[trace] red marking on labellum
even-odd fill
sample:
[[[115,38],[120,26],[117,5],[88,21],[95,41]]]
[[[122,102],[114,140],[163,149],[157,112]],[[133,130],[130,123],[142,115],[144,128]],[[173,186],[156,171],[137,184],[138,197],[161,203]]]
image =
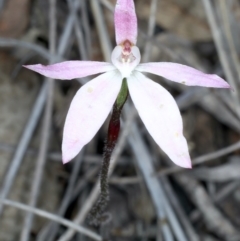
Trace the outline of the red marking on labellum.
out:
[[[123,44],[123,55],[129,55],[131,53],[131,49],[132,45],[130,41],[126,40]]]

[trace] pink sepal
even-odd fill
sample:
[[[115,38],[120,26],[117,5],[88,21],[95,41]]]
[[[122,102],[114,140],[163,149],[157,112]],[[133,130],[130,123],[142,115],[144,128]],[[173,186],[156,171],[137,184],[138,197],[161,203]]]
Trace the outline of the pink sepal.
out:
[[[134,1],[132,0],[118,0],[116,4],[115,12],[114,17],[115,25],[116,41],[117,45],[121,45],[124,41],[128,40],[134,45],[136,45],[137,39],[137,19],[135,11]]]
[[[137,70],[141,72],[146,72],[158,75],[163,77],[169,80],[180,83],[185,85],[194,86],[212,87],[217,88],[231,88],[229,84],[224,80],[218,76],[213,74],[206,74],[202,72],[191,67],[180,64],[167,62],[161,62],[159,63],[146,63],[138,65],[136,69]]]
[[[175,101],[169,92],[160,85],[147,78],[142,74],[136,71],[135,71],[130,78],[127,79],[130,95],[136,108],[138,111],[139,115],[146,127],[150,134],[163,151],[165,152],[174,163],[182,167],[187,168],[191,168],[191,161],[186,140],[183,135],[183,130],[182,119],[179,110]]]
[[[88,61],[65,61],[67,62],[63,62],[45,66],[41,64],[31,65],[27,65],[23,66],[49,78],[56,79],[68,80],[76,78],[80,78],[113,70],[116,69],[112,64],[104,62]]]
[[[90,81],[78,90],[71,103],[66,119],[63,134],[62,152],[63,158],[63,163],[66,163],[73,159],[80,151],[84,145],[86,145],[94,136],[102,125],[109,113],[113,105],[120,90],[122,79],[120,73],[117,71],[110,71],[112,72],[105,73]]]

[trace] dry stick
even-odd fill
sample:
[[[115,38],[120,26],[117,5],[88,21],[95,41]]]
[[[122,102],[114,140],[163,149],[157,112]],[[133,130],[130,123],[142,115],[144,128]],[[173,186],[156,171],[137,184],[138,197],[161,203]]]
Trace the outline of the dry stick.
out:
[[[62,164],[62,156],[61,152],[49,152],[47,156],[48,159],[55,162],[59,162],[59,164]],[[16,148],[16,147],[12,145],[4,144],[0,143],[0,151],[4,151],[10,153],[11,153],[15,152]],[[98,162],[100,158],[100,155],[99,157],[95,157],[91,155],[89,155],[85,157],[85,159],[87,162],[94,163]],[[36,156],[36,153],[39,151],[36,149],[28,148],[26,151],[26,156]]]
[[[238,238],[235,239],[235,235],[238,235],[232,227],[232,226],[221,214],[212,204],[209,198],[206,193],[201,186],[197,184],[197,181],[184,175],[180,175],[182,176],[176,179],[181,183],[182,183],[183,187],[187,188],[189,194],[195,202],[197,200],[196,204],[204,215],[204,217],[210,228],[213,230],[219,229],[220,225],[219,220],[223,220],[221,222],[224,226],[220,233],[223,235],[227,233],[231,235],[233,239],[234,240],[238,240]],[[203,211],[206,203],[208,209],[210,212],[209,214]],[[186,183],[194,183],[193,188],[192,186],[188,188]],[[137,148],[139,150],[143,150],[141,146]],[[193,191],[196,187],[198,191],[194,192]],[[144,163],[148,162],[144,159]],[[212,222],[214,218],[215,222]],[[139,155],[142,156],[141,152]],[[143,169],[146,170],[146,167]],[[212,223],[212,225],[208,224]]]
[[[63,202],[66,202],[66,207],[70,201],[71,202],[79,196],[79,194],[87,184],[87,182],[95,176],[99,171],[99,167],[97,165],[95,168],[91,168],[89,172],[85,174],[85,176],[79,180],[79,181],[74,189],[71,193],[67,191],[65,195],[67,200],[67,192],[71,194],[68,196],[68,200],[64,201],[63,199]],[[37,241],[41,241],[41,240],[45,241],[46,240],[45,238],[49,229],[49,225],[48,225],[38,234]],[[69,183],[68,190],[71,188]],[[59,216],[61,215],[59,210],[58,214]],[[73,179],[74,178],[72,174],[71,179]],[[62,208],[63,203],[60,208],[61,210]],[[77,163],[77,160],[76,161]],[[71,183],[71,180],[70,181]]]
[[[194,179],[183,173],[184,174],[178,173],[180,174],[174,175],[174,177],[178,183],[180,183],[183,188],[187,193],[192,200],[193,202],[201,212],[204,219],[206,223],[206,227],[221,238],[222,241],[223,237],[225,239],[227,237],[230,238],[226,240],[234,240],[236,241],[240,239],[238,238],[237,238],[239,234],[235,228],[229,221],[213,204],[210,198],[201,184]]]
[[[16,150],[10,166],[5,176],[0,195],[1,200],[2,199],[6,198],[10,190],[18,170],[21,164],[21,162],[26,151],[30,140],[40,117],[40,115],[43,109],[44,104],[46,100],[47,83],[45,82],[41,88],[41,89],[34,105],[31,113],[30,117],[27,122],[21,138]],[[2,206],[0,203],[0,215],[2,212]]]
[[[68,186],[63,198],[60,206],[57,213],[58,216],[61,217],[64,215],[71,200],[71,196],[74,189],[75,184],[78,177],[79,172],[83,159],[83,151],[81,151],[79,155],[75,158],[73,168],[69,182]],[[37,240],[38,241],[43,241],[47,240],[49,241],[54,240],[55,237],[57,233],[59,226],[60,225],[51,222],[45,227],[43,231],[38,235]]]
[[[184,212],[182,207],[178,200],[177,196],[176,196],[172,187],[171,186],[169,181],[164,177],[162,177],[161,180],[163,184],[164,189],[166,192],[168,197],[178,216],[181,221],[182,224],[184,229],[185,230],[190,241],[200,241],[200,239],[198,235],[196,233],[192,225]]]
[[[6,199],[4,200],[0,199],[0,203],[2,203],[5,205],[17,208],[21,210],[23,210],[27,212],[30,212],[37,215],[53,221],[63,225],[70,228],[74,229],[75,231],[85,235],[95,240],[101,241],[102,240],[100,236],[92,231],[88,229],[74,223],[66,219],[60,217],[49,212],[36,208],[31,207],[27,205],[17,202]]]
[[[201,212],[203,216],[207,228],[213,232],[217,235],[222,239],[239,241],[239,233],[231,223],[227,219],[213,204],[210,198],[205,190],[199,182],[192,178],[186,175],[180,173],[174,176],[177,181],[187,193],[193,202]]]
[[[41,153],[43,147],[41,148],[40,149],[39,156],[38,158],[34,176],[34,181],[31,192],[29,204],[31,206],[35,206],[36,204],[39,193],[40,185],[42,180],[43,170],[45,162],[45,156],[43,156],[43,153]],[[31,229],[32,223],[33,218],[32,213],[28,213],[25,219],[24,226],[23,231],[22,229],[21,239],[22,241],[29,240],[29,234]],[[49,89],[49,85],[47,82],[47,89],[45,90]],[[42,135],[42,139],[43,141],[43,137]],[[45,119],[44,122],[46,121]]]
[[[32,52],[30,52],[26,54],[18,63],[14,68],[11,74],[10,73],[10,78],[14,80],[14,78],[15,80],[17,76],[21,70],[23,65],[24,65],[28,62],[34,57],[36,56],[36,53]]]
[[[187,239],[182,229],[168,200],[162,187],[160,182],[154,177],[152,175],[154,169],[152,163],[152,159],[150,154],[138,131],[136,124],[134,124],[131,131],[131,135],[128,140],[131,146],[137,161],[137,165],[138,165],[142,173],[149,191],[156,210],[158,219],[162,222],[162,230],[166,241],[170,240],[174,240],[171,233],[169,229],[168,223],[170,223],[175,235],[179,241],[186,241]],[[129,113],[129,111],[126,111],[126,117]],[[166,212],[166,217],[165,215]]]
[[[240,119],[240,111],[239,100],[240,100],[239,96],[239,92],[230,66],[227,54],[225,50],[223,41],[222,36],[220,30],[220,28],[218,27],[211,1],[207,0],[202,0],[204,5],[208,20],[213,34],[214,42],[215,42],[222,66],[226,75],[227,78],[231,86],[234,90],[234,92],[231,92],[234,98],[234,102],[237,114]]]
[[[114,12],[114,8],[113,4],[112,4],[107,0],[101,0],[101,2],[109,11]]]
[[[78,10],[80,6],[80,1],[77,1],[75,0],[71,9],[71,11],[67,18],[66,23],[65,25],[63,34],[61,35],[59,44],[58,48],[60,49],[64,49],[67,42],[69,42],[69,38],[72,32],[75,20],[75,17]]]
[[[240,45],[239,40],[240,30],[238,20],[237,21],[238,16],[236,11],[234,10],[239,9],[240,5],[240,2],[238,1],[227,1],[228,3],[228,7],[229,13],[228,15],[230,19],[230,23],[232,31],[231,30],[233,41],[234,41],[234,45],[236,48],[236,53],[239,53],[240,51]]]
[[[32,187],[29,203],[30,207],[35,207],[37,203],[38,198],[41,185],[46,158],[48,147],[50,134],[52,119],[53,100],[54,90],[54,80],[50,79],[47,79],[48,84],[47,101],[44,116],[42,133],[41,140],[40,148],[38,156],[37,163],[35,170],[34,181]],[[50,53],[53,54],[55,53],[56,45],[56,0],[49,0],[49,6],[50,4],[49,13],[49,29],[50,49]],[[24,225],[21,235],[21,241],[28,241],[34,217],[32,213],[28,213],[25,218]],[[55,61],[50,60],[50,65]]]
[[[152,38],[154,33],[156,19],[156,15],[157,9],[158,0],[152,0],[151,3],[149,18],[148,29],[148,40]],[[148,62],[151,54],[152,45],[150,41],[146,41],[146,44],[144,48],[144,54],[142,60],[144,62]]]
[[[192,164],[193,166],[205,163],[209,161],[213,160],[228,154],[237,150],[240,149],[240,141],[236,143],[225,148],[219,150],[215,152],[198,157],[194,159],[193,158]],[[167,168],[160,171],[156,173],[154,173],[154,176],[158,176],[159,177],[167,175],[174,174],[180,172],[186,172],[186,170],[182,168],[177,166],[172,166],[174,167]],[[110,183],[111,183],[115,184],[118,181],[124,184],[133,184],[139,182],[139,178],[134,177],[130,178],[131,177],[127,178],[121,178],[117,179],[117,178],[110,179]]]
[[[234,43],[232,34],[233,32],[237,33],[237,27],[231,31],[229,16],[230,9],[229,8],[229,3],[232,1],[227,1],[223,0],[225,1],[220,1],[216,6],[216,8],[219,14],[218,15],[219,18],[222,23],[220,23],[222,27],[220,28],[222,32],[222,35],[226,37],[223,39],[227,53],[230,62],[229,66],[231,66],[233,71],[236,82],[236,86],[239,86],[240,76],[239,61],[235,47],[235,43]],[[221,91],[223,92],[215,92],[219,95],[221,95],[221,99],[230,109],[234,113],[236,112],[235,103],[229,96],[227,92],[225,91]]]
[[[240,181],[238,180],[233,182],[232,182],[228,184],[215,194],[212,200],[214,202],[212,203],[217,203],[221,201],[230,195],[234,190],[240,186]],[[194,216],[195,215],[199,217],[202,216],[201,212],[199,211],[201,210],[195,210],[194,212]]]
[[[91,7],[95,18],[95,22],[100,40],[101,48],[103,52],[105,61],[110,62],[111,62],[111,55],[112,47],[108,32],[103,19],[103,15],[101,11],[100,4],[98,0],[91,0]]]
[[[91,167],[89,171],[80,179],[79,180],[75,187],[75,188],[71,196],[71,201],[75,200],[78,196],[79,198],[79,194],[84,188],[88,183],[91,180],[99,173],[100,166],[98,165],[93,168]],[[101,159],[100,158],[99,163],[102,159],[102,156]]]
[[[48,59],[54,58],[55,61],[63,61],[64,59],[58,55],[51,55],[48,50],[43,47],[37,45],[32,43],[29,43],[25,41],[8,38],[0,38],[0,47],[16,47],[21,48],[19,47],[30,49],[28,50],[32,50],[37,53],[44,58],[50,60]]]
[[[79,21],[80,22],[77,16],[77,12],[81,5],[81,9],[85,4],[84,1],[76,0],[72,2],[71,0],[68,0],[68,6],[70,10],[70,12],[67,21],[66,26],[64,30],[65,34],[62,36],[65,36],[66,40],[70,38],[72,30],[74,28],[77,39],[78,47],[79,45],[80,55],[82,55],[82,59],[88,59],[87,56],[86,48],[84,43],[82,31],[79,25]],[[90,79],[87,77],[78,80],[81,84],[85,84]],[[66,30],[69,29],[69,31]]]
[[[235,69],[238,75],[238,80],[240,83],[240,70],[239,68],[240,64],[239,60],[233,39],[229,18],[229,10],[230,12],[229,6],[229,2],[225,1],[221,1],[219,2],[222,13],[223,20],[225,32],[226,32],[226,36],[229,46],[230,52]]]
[[[91,154],[89,155],[85,155],[83,159],[84,161],[85,162],[91,164],[99,164],[102,159],[102,156],[100,155],[95,155]],[[62,166],[62,153],[60,152],[48,152],[47,158],[53,162],[58,162],[60,166],[61,164]],[[16,149],[16,147],[15,146],[6,144],[0,143],[0,151],[3,151],[9,153],[13,153]],[[39,151],[36,149],[28,148],[25,154],[28,156],[36,156],[36,153]],[[125,165],[129,163],[130,160],[131,159],[125,156],[126,157],[122,157],[118,160],[120,160],[119,164],[121,165]]]
[[[125,177],[123,178],[113,177],[109,179],[109,184],[122,185],[136,184],[140,184],[138,183],[144,180],[144,179],[140,177],[136,176],[134,177]]]
[[[212,115],[218,120],[222,123],[227,125],[235,131],[239,133],[240,133],[240,125],[239,120],[236,115],[231,112],[225,105],[219,103],[219,102],[215,95],[210,92],[209,93],[208,95],[207,95],[198,102],[198,106],[199,104],[204,110]]]
[[[201,89],[200,92],[198,88],[189,88],[184,91],[178,96],[176,97],[176,101],[178,106],[181,111],[187,110],[187,109],[195,104],[198,104],[201,100],[203,98],[209,93],[207,90],[208,89]]]
[[[219,150],[215,152],[198,157],[194,159],[193,158],[192,164],[193,166],[201,164],[212,160],[223,156],[228,154],[239,149],[240,149],[240,141],[236,143],[225,148]],[[162,170],[155,175],[160,176],[167,175],[183,171],[185,171],[186,170],[176,166],[168,168]]]
[[[87,44],[84,44],[84,38],[82,32],[78,23],[79,22],[77,16],[74,24],[74,27],[77,40],[78,47],[80,55],[82,60],[84,60],[88,59],[88,55],[86,50],[87,50],[85,45]]]
[[[220,182],[223,183],[228,181],[239,180],[240,167],[240,163],[239,161],[237,162],[232,162],[234,163],[228,162],[228,163],[209,168],[207,167],[200,167],[190,171],[186,173],[188,175],[195,178],[195,179],[212,183],[216,183]]]
[[[230,25],[229,16],[229,10],[230,12],[229,5],[229,1],[228,4],[226,0],[224,0],[219,2],[221,11],[222,11],[224,29],[226,33],[226,37],[228,41],[230,51],[231,55],[235,68],[236,71],[238,75],[238,80],[240,83],[240,67],[239,69],[240,63],[235,46],[233,39],[232,33]]]
[[[84,161],[90,164],[97,164],[102,160],[102,156],[100,155],[87,155],[84,157]],[[49,152],[47,156],[47,158],[51,161],[57,162],[61,162],[62,160],[62,153],[60,152]],[[2,143],[0,143],[0,151],[8,152],[9,153],[13,153],[16,149],[16,147],[15,146]],[[28,156],[36,156],[36,153],[38,153],[38,150],[36,149],[28,148],[25,154]],[[123,157],[121,161],[122,162],[127,163],[128,159]]]
[[[72,0],[68,0],[68,6],[70,10],[70,14],[68,20],[70,23],[68,24],[72,26],[72,29],[74,26],[75,34],[76,34],[78,47],[80,51],[80,57],[82,54],[82,59],[87,59],[87,54],[83,36],[82,31],[79,25],[80,21],[79,22],[76,12],[77,14],[76,7],[80,7],[80,0],[72,2]],[[68,37],[72,34],[68,33],[67,32],[67,37]],[[83,0],[81,3],[82,6],[83,2]],[[82,7],[81,8],[82,10]]]
[[[217,203],[221,201],[227,197],[235,190],[240,186],[240,181],[238,180],[236,181],[234,181],[230,183],[225,186],[214,195],[213,200],[214,203]]]
[[[78,25],[81,22],[83,27],[85,39],[84,41],[86,45],[87,54],[86,55],[86,59],[90,59],[89,58],[92,54],[92,50],[91,46],[92,44],[91,33],[91,29],[89,23],[87,12],[87,1],[82,1],[81,14],[81,20],[82,21],[78,21]],[[84,55],[83,58],[84,59],[85,59]]]
[[[120,135],[119,140],[115,149],[113,152],[112,157],[110,162],[110,166],[108,176],[110,176],[113,171],[117,161],[122,152],[124,147],[125,147],[127,137],[130,131],[130,130],[133,120],[137,114],[136,111],[132,111],[130,115],[128,115],[128,116],[125,123],[123,127],[124,127],[122,132]],[[81,224],[84,220],[94,204],[97,199],[99,195],[100,186],[98,181],[95,185],[85,203],[81,208],[79,212],[73,222]],[[69,229],[57,240],[60,241],[69,241],[73,236],[75,234],[75,230],[71,229]]]

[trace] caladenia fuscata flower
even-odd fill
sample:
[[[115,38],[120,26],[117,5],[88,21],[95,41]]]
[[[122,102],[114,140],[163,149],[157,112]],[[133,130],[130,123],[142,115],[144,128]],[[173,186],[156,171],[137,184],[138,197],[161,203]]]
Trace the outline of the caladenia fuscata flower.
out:
[[[105,148],[101,176],[101,193],[99,201],[93,209],[92,214],[100,220],[102,212],[108,199],[107,175],[110,157],[115,146],[120,128],[120,116],[122,108],[128,96],[128,91],[141,119],[145,125],[149,133],[159,146],[175,164],[185,168],[191,168],[191,161],[186,140],[183,135],[183,126],[180,112],[174,99],[168,91],[159,84],[154,82],[142,74],[142,71],[161,76],[172,81],[191,86],[201,86],[219,88],[230,88],[229,84],[217,75],[211,75],[203,73],[193,68],[181,64],[168,62],[152,63],[140,63],[141,57],[139,49],[136,45],[137,39],[137,21],[134,4],[133,0],[117,0],[114,19],[115,19],[116,41],[117,45],[114,49],[111,57],[112,63],[89,61],[69,61],[46,66],[40,64],[24,66],[49,78],[68,80],[103,73],[80,88],[73,99],[67,115],[63,133],[62,152],[64,164],[73,159],[86,144],[91,140],[102,125],[113,107],[112,115],[110,120],[107,140]]]

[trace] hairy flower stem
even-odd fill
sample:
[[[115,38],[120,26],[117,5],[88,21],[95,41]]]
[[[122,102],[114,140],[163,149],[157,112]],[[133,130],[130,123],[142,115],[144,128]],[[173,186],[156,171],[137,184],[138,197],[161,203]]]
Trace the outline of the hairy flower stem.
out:
[[[120,117],[122,109],[127,99],[128,95],[128,89],[126,79],[124,79],[122,84],[121,89],[116,100],[114,104],[112,113],[111,118],[109,123],[107,140],[105,144],[103,158],[101,171],[100,176],[100,196],[96,204],[92,209],[89,215],[89,219],[92,224],[98,225],[108,220],[108,215],[103,213],[109,199],[108,182],[108,173],[110,162],[111,156],[116,144],[118,137],[120,129]]]

